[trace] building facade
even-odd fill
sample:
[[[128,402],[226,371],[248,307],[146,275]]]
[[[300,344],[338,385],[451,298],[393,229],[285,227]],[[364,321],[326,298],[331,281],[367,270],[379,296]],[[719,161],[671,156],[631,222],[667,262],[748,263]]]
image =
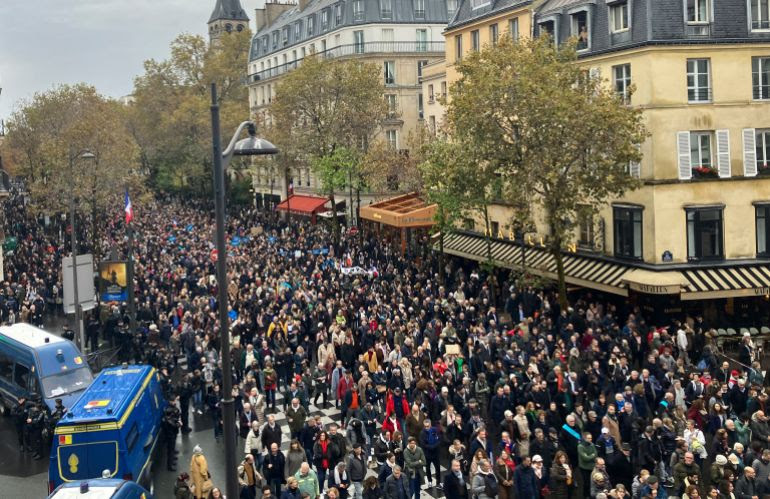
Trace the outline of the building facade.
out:
[[[214,8],[208,22],[209,41],[214,46],[222,36],[233,31],[240,32],[248,28],[249,18],[245,11],[242,7],[239,0],[217,0]]]
[[[444,39],[442,33],[449,17],[456,9],[456,0],[316,0],[295,4],[267,4],[257,11],[257,28],[252,40],[248,71],[249,101],[252,113],[261,114],[269,121],[268,110],[282,76],[301,64],[302,60],[312,54],[331,59],[354,59],[376,64],[381,68],[386,89],[384,97],[390,106],[390,116],[383,128],[382,137],[395,149],[404,149],[409,132],[424,124],[425,103],[421,83],[423,67],[444,57]],[[275,199],[287,193],[287,182],[300,192],[314,191],[317,187],[316,180],[308,168],[285,175],[279,168],[261,167],[254,175],[254,190]]]
[[[580,63],[594,76],[611,85],[628,104],[642,109],[650,137],[641,145],[643,161],[628,166],[628,174],[641,178],[642,187],[600,208],[597,215],[579,220],[575,236],[578,245],[568,255],[567,282],[631,297],[652,310],[684,310],[738,319],[770,308],[770,130],[770,2],[761,0],[547,0],[534,6],[533,36],[549,33],[558,44],[576,36]],[[511,211],[499,205],[492,212],[496,228],[508,225]],[[447,29],[447,61],[458,54],[453,37],[458,18]],[[464,32],[482,24],[471,11]],[[541,263],[542,273],[550,273],[547,256]],[[469,40],[463,35],[457,46],[464,49]],[[507,229],[497,233],[505,243]],[[547,227],[538,227],[540,233],[547,234]]]

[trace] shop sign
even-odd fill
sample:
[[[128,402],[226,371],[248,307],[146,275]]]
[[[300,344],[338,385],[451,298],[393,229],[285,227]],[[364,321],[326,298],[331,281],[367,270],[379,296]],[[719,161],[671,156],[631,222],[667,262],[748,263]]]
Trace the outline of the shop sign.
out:
[[[630,282],[628,282],[630,289],[641,292],[647,294],[665,295],[668,294],[679,294],[681,290],[679,285],[653,285]]]
[[[770,295],[770,287],[764,287],[760,288],[754,288],[754,294],[758,296]]]

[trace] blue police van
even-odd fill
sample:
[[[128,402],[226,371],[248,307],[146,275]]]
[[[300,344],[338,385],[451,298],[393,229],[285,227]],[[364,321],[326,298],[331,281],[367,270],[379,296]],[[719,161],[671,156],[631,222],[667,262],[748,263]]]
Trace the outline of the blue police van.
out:
[[[17,404],[19,399],[23,397],[29,400],[33,395],[39,395],[48,408],[53,411],[56,399],[61,398],[65,408],[69,408],[94,379],[87,362],[72,342],[25,323],[19,323],[12,326],[0,326],[0,405],[5,412]]]
[[[151,366],[125,365],[104,369],[58,423],[54,431],[49,467],[49,493],[63,483],[73,482],[102,477],[122,479],[136,482],[152,492],[153,488],[151,469],[158,446],[162,418],[166,403],[162,392],[159,373]]]
[[[142,487],[135,483],[130,481],[114,479],[93,479],[82,481],[65,483],[58,487],[47,499],[88,499],[92,498],[105,499],[152,499],[152,495]]]

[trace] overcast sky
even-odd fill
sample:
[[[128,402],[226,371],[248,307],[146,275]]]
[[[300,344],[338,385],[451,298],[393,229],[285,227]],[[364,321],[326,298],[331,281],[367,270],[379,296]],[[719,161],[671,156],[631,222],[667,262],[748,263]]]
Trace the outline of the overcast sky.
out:
[[[62,83],[85,82],[94,85],[101,93],[118,98],[132,91],[134,77],[143,72],[143,61],[150,58],[163,59],[168,57],[170,43],[179,33],[186,32],[205,35],[207,31],[206,25],[216,0],[0,0],[0,84],[2,91],[0,98],[0,119],[6,119],[19,100]],[[240,0],[252,22],[254,9],[260,0]]]

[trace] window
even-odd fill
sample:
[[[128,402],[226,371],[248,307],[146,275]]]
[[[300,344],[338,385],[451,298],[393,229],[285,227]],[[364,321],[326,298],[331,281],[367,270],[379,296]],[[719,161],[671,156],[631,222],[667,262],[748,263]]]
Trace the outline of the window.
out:
[[[395,85],[395,61],[384,61],[384,79],[386,85]]]
[[[685,0],[686,4],[686,14],[688,23],[709,23],[710,19],[709,6],[710,0]]]
[[[642,260],[642,209],[634,207],[613,207],[613,213],[614,235],[614,251],[615,257]]]
[[[364,40],[364,30],[357,30],[353,32],[354,38],[354,51],[359,54],[364,53],[365,49]]]
[[[455,61],[460,61],[462,57],[462,52],[463,48],[462,41],[462,36],[463,35],[459,34],[455,36]]]
[[[770,130],[766,129],[764,130],[757,130],[755,134],[756,164],[757,171],[770,173]]]
[[[381,30],[382,36],[383,43],[384,42],[392,43],[394,40],[394,30],[390,28],[385,28]],[[390,49],[390,47],[387,48]]]
[[[418,93],[418,118],[420,119],[424,119],[424,111],[423,96],[421,92],[419,95]]]
[[[414,0],[414,15],[415,19],[425,19],[425,0]]]
[[[353,3],[353,15],[354,21],[361,21],[365,19],[364,3],[363,0],[355,0]]]
[[[232,31],[232,24],[228,23],[225,26],[225,31],[229,33]]]
[[[588,209],[584,209],[578,216],[578,224],[579,228],[578,243],[581,247],[593,248],[594,244],[594,225],[593,214]]]
[[[751,28],[754,30],[770,30],[770,0],[750,0],[751,10]]]
[[[446,0],[446,4],[448,16],[451,18],[457,10],[457,6],[458,0]]]
[[[545,21],[539,24],[539,31],[541,35],[546,34],[553,38],[556,43],[556,34],[555,30],[556,28],[555,21],[549,20],[550,21]]]
[[[423,67],[427,65],[429,61],[425,60],[419,60],[417,63],[417,71],[418,83],[422,83],[422,79]]]
[[[306,56],[306,49],[307,48],[303,47],[301,49],[301,57],[303,60]]]
[[[398,135],[397,130],[387,130],[386,133],[386,139],[388,144],[390,148],[394,150],[398,148]]]
[[[498,237],[500,226],[499,222],[495,221],[491,221],[490,223],[490,227],[491,237],[495,238]]]
[[[289,28],[288,26],[283,28],[282,33],[282,44],[284,45],[288,44],[289,38]]]
[[[435,101],[434,86],[431,84],[429,84],[428,87],[428,101],[429,103],[433,103]]]
[[[8,382],[11,382],[13,378],[13,368],[14,364],[12,359],[4,354],[0,354],[0,378]]]
[[[492,24],[489,28],[490,44],[494,47],[497,43],[499,36],[498,28],[498,24]]]
[[[447,93],[447,83],[444,81],[442,81],[441,84],[441,96],[442,96],[446,97]]]
[[[278,31],[274,31],[272,35],[272,46],[274,49],[277,48],[279,39],[279,33]]]
[[[711,100],[710,77],[710,59],[687,59],[687,76],[688,102],[702,102]]]
[[[326,56],[327,47],[327,43],[326,40],[321,40],[321,45],[320,49],[323,55]]]
[[[131,453],[139,437],[138,427],[136,422],[134,422],[126,437],[126,445],[128,453]]]
[[[691,168],[694,170],[712,169],[714,165],[712,151],[712,132],[690,132],[690,156]]]
[[[512,40],[518,40],[519,36],[519,20],[518,18],[514,18],[510,20],[509,21],[509,34]]]
[[[622,65],[614,66],[613,70],[615,90],[619,98],[625,103],[630,103],[630,96],[629,89],[631,82],[631,68],[630,64],[624,64]]]
[[[14,373],[14,383],[20,387],[26,390],[29,384],[29,368],[21,364],[16,363]]]
[[[310,16],[307,20],[307,33],[308,37],[312,36],[314,32],[314,16]]]
[[[580,11],[571,15],[571,35],[577,38],[577,50],[584,50],[589,48],[588,16],[587,11]]]
[[[615,33],[627,30],[629,27],[629,10],[628,1],[614,4],[609,7],[610,27],[612,32]]]
[[[335,26],[338,26],[342,24],[343,18],[343,8],[342,4],[336,4],[335,7]]]
[[[329,29],[329,9],[325,9],[321,11],[321,28],[324,32],[325,31]]]
[[[490,4],[490,0],[471,0],[471,9],[475,9],[486,6]]]
[[[478,51],[480,47],[479,32],[478,30],[475,30],[471,31],[471,50],[476,51]]]
[[[434,115],[430,115],[432,116],[429,116],[429,124],[430,130],[433,135],[436,135],[437,131],[436,126],[436,118]]]
[[[380,7],[381,17],[384,19],[388,19],[392,18],[392,0],[380,0]]]
[[[724,257],[723,246],[722,213],[722,208],[698,208],[698,209],[686,209],[687,221],[687,231],[688,259],[693,260],[716,259],[720,259]]]
[[[757,248],[757,256],[770,256],[770,204],[756,205],[756,226]]]
[[[770,99],[770,57],[754,57],[752,60],[752,75],[753,97],[756,100],[763,100]]]
[[[416,51],[423,52],[427,51],[427,29],[416,29]]]
[[[295,24],[295,40],[300,40],[302,37],[302,23],[303,22],[299,21]]]
[[[396,116],[397,112],[397,94],[386,94],[385,97],[386,102],[388,111],[388,117],[392,118]]]

